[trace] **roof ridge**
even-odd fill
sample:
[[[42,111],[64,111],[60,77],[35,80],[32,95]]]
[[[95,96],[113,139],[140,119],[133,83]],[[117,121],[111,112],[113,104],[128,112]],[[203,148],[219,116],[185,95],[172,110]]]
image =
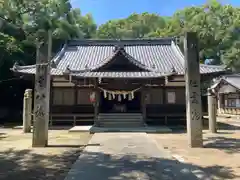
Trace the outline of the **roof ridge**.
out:
[[[83,46],[99,45],[103,46],[104,45],[112,45],[110,46],[119,45],[131,46],[144,45],[171,45],[171,43],[175,38],[147,38],[145,39],[86,39],[82,40],[82,39],[69,40],[68,43],[69,46],[77,46],[81,45]]]

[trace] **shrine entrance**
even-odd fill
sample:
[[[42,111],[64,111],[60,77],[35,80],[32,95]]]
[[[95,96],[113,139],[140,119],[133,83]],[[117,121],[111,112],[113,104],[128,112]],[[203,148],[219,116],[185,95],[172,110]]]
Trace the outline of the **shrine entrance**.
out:
[[[100,96],[99,112],[102,113],[140,113],[141,111],[141,91],[137,91],[130,93],[123,95],[125,94],[114,94],[108,93],[101,91]]]

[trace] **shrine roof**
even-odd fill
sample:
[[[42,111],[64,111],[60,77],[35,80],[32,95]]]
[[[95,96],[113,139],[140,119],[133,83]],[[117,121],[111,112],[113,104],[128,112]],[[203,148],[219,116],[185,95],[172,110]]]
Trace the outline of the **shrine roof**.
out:
[[[115,54],[120,51],[129,61],[138,67],[147,71],[151,72],[158,74],[168,74],[174,71],[175,74],[184,75],[184,57],[179,47],[175,43],[174,38],[164,38],[162,39],[145,39],[123,40],[71,40],[66,43],[62,49],[52,60],[53,67],[51,71],[52,75],[62,75],[67,69],[74,75],[97,71],[100,68],[112,60]],[[200,73],[205,74],[217,72],[221,72],[225,71],[223,66],[206,65],[200,64]],[[13,71],[22,73],[31,74],[35,74],[35,65],[30,66],[20,66],[13,68]],[[151,74],[143,73],[132,73],[132,74],[145,76]],[[114,75],[114,73],[108,73],[108,75]],[[98,73],[99,76],[103,75],[103,73]],[[89,77],[91,74],[96,75],[93,73],[88,73]]]

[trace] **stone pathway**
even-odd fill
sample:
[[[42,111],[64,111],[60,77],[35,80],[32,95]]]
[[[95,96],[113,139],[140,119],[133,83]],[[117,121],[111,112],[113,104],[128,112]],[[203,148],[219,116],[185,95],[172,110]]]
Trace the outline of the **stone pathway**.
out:
[[[193,179],[197,179],[195,175],[181,163],[172,159],[169,153],[161,147],[157,146],[154,140],[149,137],[146,133],[98,133],[93,135],[92,139],[90,140],[89,145],[72,167],[65,180],[136,180],[165,180],[186,179],[190,180]]]

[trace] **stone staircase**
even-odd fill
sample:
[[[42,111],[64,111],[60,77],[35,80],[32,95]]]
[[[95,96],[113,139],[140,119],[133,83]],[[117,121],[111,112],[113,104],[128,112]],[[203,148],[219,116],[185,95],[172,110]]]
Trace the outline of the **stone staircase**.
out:
[[[96,126],[99,127],[116,128],[132,128],[141,127],[145,127],[145,125],[142,114],[140,113],[100,113],[96,122]]]

